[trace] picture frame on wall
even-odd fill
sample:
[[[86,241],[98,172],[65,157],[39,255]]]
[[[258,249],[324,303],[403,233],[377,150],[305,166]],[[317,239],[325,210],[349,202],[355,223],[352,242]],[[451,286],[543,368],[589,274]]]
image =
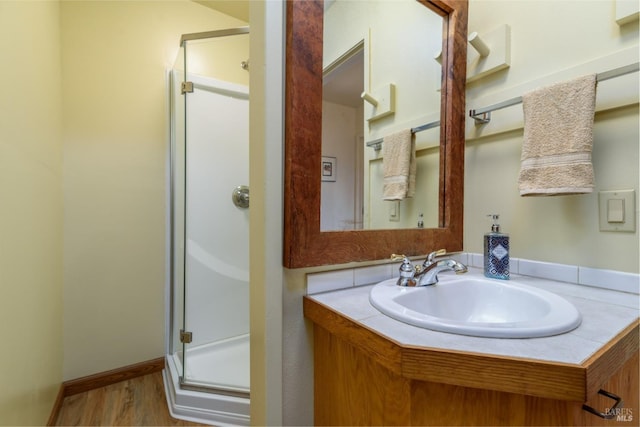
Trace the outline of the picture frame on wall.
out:
[[[322,158],[321,177],[323,182],[336,182],[337,163],[337,159],[334,157],[327,157],[323,156]]]

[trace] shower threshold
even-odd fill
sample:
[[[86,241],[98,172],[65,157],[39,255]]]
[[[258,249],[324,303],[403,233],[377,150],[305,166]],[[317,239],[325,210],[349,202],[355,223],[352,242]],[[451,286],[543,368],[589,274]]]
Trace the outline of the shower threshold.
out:
[[[187,349],[187,365],[186,380],[181,384],[180,373],[182,369],[181,352],[167,355],[166,367],[163,373],[169,410],[175,418],[191,421],[219,425],[249,425],[249,334]]]

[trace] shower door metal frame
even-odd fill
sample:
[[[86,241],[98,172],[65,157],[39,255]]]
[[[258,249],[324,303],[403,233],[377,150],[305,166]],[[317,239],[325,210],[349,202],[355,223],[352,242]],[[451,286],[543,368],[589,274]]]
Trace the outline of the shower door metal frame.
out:
[[[169,348],[172,352],[177,338],[182,344],[183,355],[182,366],[183,371],[186,358],[186,350],[182,336],[191,332],[180,330],[180,337],[175,337],[174,326],[176,319],[176,315],[174,307],[176,286],[174,274],[176,270],[175,266],[174,255],[176,249],[175,232],[176,223],[175,218],[175,190],[176,169],[174,152],[175,148],[173,134],[176,133],[172,122],[171,131],[172,139],[170,145],[171,152],[169,165],[170,193],[169,199],[170,205],[170,245],[169,269],[170,281],[170,294],[169,315],[170,319],[169,330]],[[250,34],[250,26],[234,28],[195,33],[183,34],[180,40],[180,47],[185,48],[183,53],[184,59],[184,75],[183,84],[187,81],[186,52],[185,42],[205,39]],[[250,392],[245,392],[230,390],[223,387],[209,386],[191,384],[184,379],[184,373],[180,371],[179,382],[181,389],[246,398],[250,398]],[[186,312],[186,291],[183,300],[183,318],[181,322],[184,328]],[[182,276],[186,275],[186,249],[182,253],[184,271]],[[186,240],[186,216],[184,222],[184,237]],[[186,287],[186,278],[183,276],[183,287]],[[172,87],[170,96],[174,96],[174,88]],[[182,91],[182,96],[186,96],[188,92]],[[170,85],[174,84],[173,77]],[[186,202],[186,188],[185,190],[185,204]]]
[[[180,46],[183,47],[185,42],[188,41],[199,40],[203,39],[223,37],[237,35],[245,34],[249,34],[250,31],[248,26],[229,29],[217,30],[211,31],[186,34],[182,35],[180,41]]]

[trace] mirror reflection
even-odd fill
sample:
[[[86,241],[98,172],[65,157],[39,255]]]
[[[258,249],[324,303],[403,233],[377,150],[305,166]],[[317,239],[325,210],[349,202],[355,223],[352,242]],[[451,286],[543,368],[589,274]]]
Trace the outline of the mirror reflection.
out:
[[[322,167],[321,202],[321,231],[368,229],[431,228],[438,227],[439,220],[440,168],[440,128],[436,126],[413,134],[415,149],[415,190],[412,195],[399,194],[384,188],[385,153],[389,163],[394,157],[385,150],[383,141],[395,133],[435,123],[440,119],[441,91],[441,65],[433,56],[442,49],[443,18],[416,0],[378,0],[366,1],[336,0],[325,2],[323,45]]]

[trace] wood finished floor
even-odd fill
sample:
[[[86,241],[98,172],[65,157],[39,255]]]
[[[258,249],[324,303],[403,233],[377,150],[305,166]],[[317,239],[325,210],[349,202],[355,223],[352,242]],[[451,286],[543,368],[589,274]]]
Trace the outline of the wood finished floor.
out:
[[[161,371],[86,392],[66,397],[60,411],[55,425],[60,426],[199,426],[203,425],[172,418],[168,410]]]

